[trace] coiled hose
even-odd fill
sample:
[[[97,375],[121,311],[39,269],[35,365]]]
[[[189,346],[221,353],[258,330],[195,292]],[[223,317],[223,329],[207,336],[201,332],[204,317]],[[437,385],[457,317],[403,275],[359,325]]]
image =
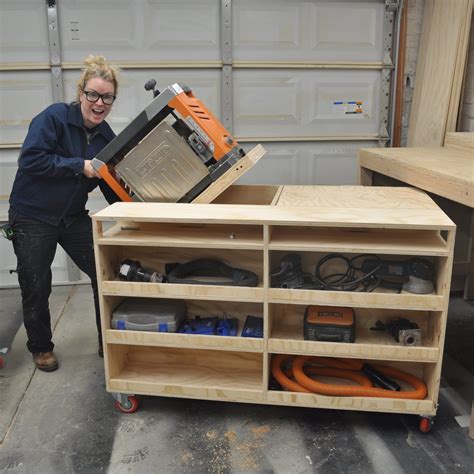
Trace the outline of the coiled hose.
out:
[[[424,399],[427,394],[427,388],[423,381],[412,375],[389,366],[373,364],[374,368],[385,375],[405,382],[415,389],[410,391],[395,391],[374,387],[369,378],[359,372],[365,362],[354,359],[337,359],[320,357],[278,355],[273,355],[271,362],[271,372],[273,376],[284,389],[295,392],[315,393],[332,396],[348,396],[375,397],[405,399]],[[310,378],[307,374],[342,378],[354,381],[360,385],[339,385],[324,383]],[[289,359],[293,359],[292,365],[285,373],[282,369],[282,363]],[[305,365],[306,362],[316,363],[320,366]]]

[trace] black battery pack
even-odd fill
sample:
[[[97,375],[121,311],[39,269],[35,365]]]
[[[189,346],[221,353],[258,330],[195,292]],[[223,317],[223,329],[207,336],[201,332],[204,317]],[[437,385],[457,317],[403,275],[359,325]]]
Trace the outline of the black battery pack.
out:
[[[355,314],[353,308],[339,307],[321,306],[311,305],[306,308],[304,316],[304,339],[314,341],[339,342],[352,343],[355,339]]]

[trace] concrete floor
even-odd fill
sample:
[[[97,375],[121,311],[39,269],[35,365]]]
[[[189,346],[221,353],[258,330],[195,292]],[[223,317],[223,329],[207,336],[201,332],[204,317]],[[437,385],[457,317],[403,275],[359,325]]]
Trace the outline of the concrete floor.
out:
[[[458,295],[451,298],[439,408],[431,434],[421,434],[418,429],[419,418],[415,416],[224,403],[155,397],[142,397],[140,410],[130,416],[115,411],[112,397],[105,392],[103,361],[97,355],[91,291],[87,285],[54,288],[50,301],[55,328],[54,333],[55,350],[60,362],[59,370],[49,374],[35,370],[25,346],[26,339],[21,319],[19,290],[0,290],[0,347],[10,347],[5,368],[0,369],[0,472],[43,473],[149,473],[364,473],[474,473],[474,441],[468,437],[467,423],[474,391],[474,302],[465,302]]]

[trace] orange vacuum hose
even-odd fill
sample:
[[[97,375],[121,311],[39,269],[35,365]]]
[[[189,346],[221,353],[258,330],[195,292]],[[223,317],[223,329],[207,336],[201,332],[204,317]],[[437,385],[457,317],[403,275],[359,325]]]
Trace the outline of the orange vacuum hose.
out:
[[[316,393],[333,396],[351,396],[374,397],[405,399],[424,399],[427,394],[427,388],[423,381],[412,375],[394,368],[377,364],[372,364],[375,369],[385,375],[406,382],[415,389],[411,391],[395,391],[374,387],[368,377],[357,372],[362,368],[363,362],[355,359],[336,359],[320,357],[273,355],[271,363],[271,373],[284,389],[295,392]],[[320,382],[310,378],[307,374],[323,375],[348,379],[357,382],[360,386],[348,385],[337,385]],[[285,374],[280,366],[286,359],[293,359],[292,368]],[[328,367],[303,366],[308,361],[326,365]],[[291,381],[292,376],[296,379]]]

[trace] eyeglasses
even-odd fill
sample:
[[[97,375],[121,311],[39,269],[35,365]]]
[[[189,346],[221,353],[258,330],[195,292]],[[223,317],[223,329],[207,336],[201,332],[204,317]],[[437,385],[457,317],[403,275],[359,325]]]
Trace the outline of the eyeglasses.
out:
[[[102,99],[102,102],[107,105],[112,105],[116,98],[116,96],[110,93],[102,94],[99,93],[93,90],[88,91],[86,90],[81,91],[85,94],[86,98],[89,102],[95,103],[100,99]]]

